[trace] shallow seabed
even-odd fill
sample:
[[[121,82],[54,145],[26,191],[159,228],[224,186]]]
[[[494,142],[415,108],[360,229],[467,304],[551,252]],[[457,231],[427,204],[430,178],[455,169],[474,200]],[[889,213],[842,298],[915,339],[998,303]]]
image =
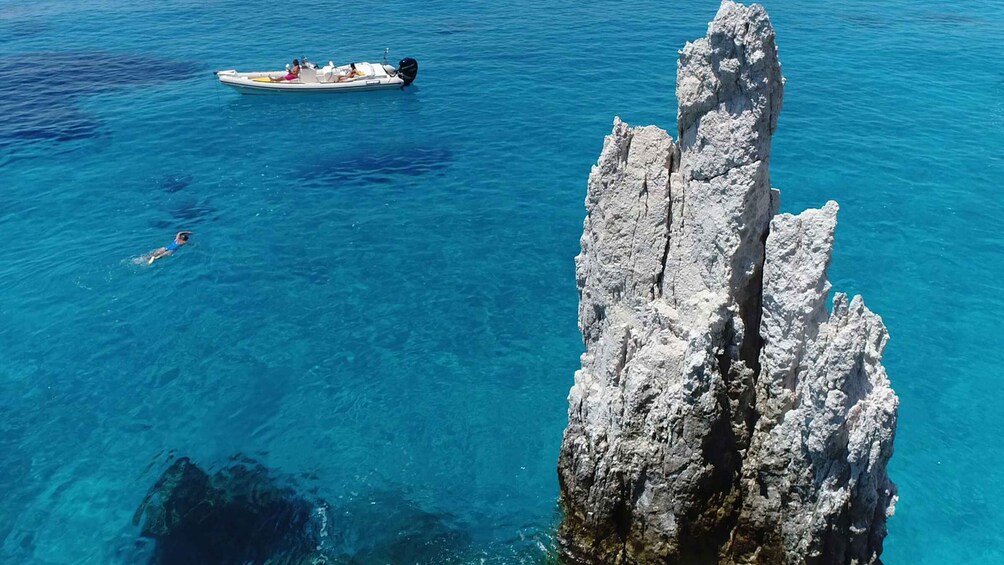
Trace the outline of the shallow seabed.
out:
[[[214,469],[238,452],[256,458],[332,504],[337,550],[348,558],[512,563],[537,561],[553,547],[557,486],[555,469],[569,388],[581,348],[574,272],[586,179],[614,116],[675,131],[676,49],[704,33],[716,2],[390,2],[214,1],[159,3],[7,0],[0,4],[0,460],[0,563],[140,563],[149,552],[130,519],[147,489],[175,455]],[[1004,390],[998,361],[1004,268],[1001,185],[1004,180],[1004,6],[999,2],[932,3],[768,1],[788,82],[771,171],[787,212],[837,199],[842,207],[831,279],[838,290],[863,294],[893,334],[885,364],[901,400],[900,427],[891,471],[902,496],[887,542],[886,563],[1004,563],[1004,473]],[[416,89],[326,97],[242,97],[215,85],[212,69],[279,67],[296,55],[340,61],[380,58],[385,45],[421,63]],[[180,228],[196,232],[191,245],[151,267],[133,265],[131,258],[167,243]],[[419,522],[444,547],[377,547]]]

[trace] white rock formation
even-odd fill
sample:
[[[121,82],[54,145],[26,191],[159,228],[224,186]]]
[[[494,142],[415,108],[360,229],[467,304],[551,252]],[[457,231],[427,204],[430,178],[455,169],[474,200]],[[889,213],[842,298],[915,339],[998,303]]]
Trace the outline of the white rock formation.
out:
[[[709,28],[708,36],[683,48],[678,71],[679,144],[657,127],[630,128],[617,118],[589,180],[581,254],[576,259],[580,297],[579,320],[586,348],[569,397],[569,421],[558,468],[565,519],[560,533],[567,558],[600,563],[877,563],[887,519],[895,503],[895,488],[886,475],[895,430],[897,401],[879,360],[888,337],[880,320],[861,301],[838,294],[829,317],[823,304],[830,289],[825,273],[831,257],[837,204],[797,215],[775,215],[779,200],[769,181],[770,142],[781,106],[783,83],[772,28],[763,7],[725,2]]]

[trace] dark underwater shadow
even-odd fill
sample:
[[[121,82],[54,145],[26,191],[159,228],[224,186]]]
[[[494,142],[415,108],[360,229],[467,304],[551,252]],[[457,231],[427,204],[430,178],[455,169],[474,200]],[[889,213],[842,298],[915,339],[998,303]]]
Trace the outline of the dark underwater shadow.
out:
[[[0,155],[13,151],[17,145],[62,143],[94,138],[100,135],[100,121],[76,108],[76,99],[82,96],[105,93],[120,88],[135,85],[151,85],[194,78],[200,68],[195,63],[175,61],[148,56],[102,52],[50,52],[46,53],[25,53],[0,56],[0,113],[4,118],[0,123]],[[33,69],[47,69],[42,80],[32,79]]]
[[[301,164],[299,175],[300,179],[305,186],[323,187],[342,186],[349,184],[392,184],[396,178],[420,176],[443,171],[452,163],[453,157],[452,152],[448,147],[432,146],[430,147],[378,147],[361,149],[352,153],[331,157],[323,157],[311,159]]]
[[[450,516],[425,511],[400,492],[390,490],[368,493],[340,506],[333,506],[303,491],[293,481],[276,476],[259,463],[242,456],[236,456],[211,475],[186,458],[177,459],[159,478],[141,503],[133,518],[134,525],[142,523],[141,536],[154,541],[148,562],[152,565],[242,565],[246,563],[297,564],[441,563],[455,561],[467,553],[471,543],[471,534]]]
[[[208,199],[190,198],[171,199],[167,202],[162,212],[158,218],[148,220],[148,226],[160,230],[176,230],[189,229],[208,222],[215,222],[219,220],[220,215],[215,207],[210,204]]]
[[[166,193],[171,194],[182,191],[192,184],[194,177],[190,174],[180,173],[172,175],[166,175],[160,178],[156,184],[158,189]]]

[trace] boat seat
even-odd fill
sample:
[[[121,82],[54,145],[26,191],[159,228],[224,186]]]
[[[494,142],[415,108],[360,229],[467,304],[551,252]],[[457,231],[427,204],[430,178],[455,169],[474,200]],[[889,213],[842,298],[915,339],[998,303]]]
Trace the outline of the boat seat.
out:
[[[337,78],[337,73],[336,68],[333,64],[329,64],[319,70],[317,76],[318,82],[322,83],[326,83],[335,82]]]
[[[318,82],[317,77],[317,72],[315,69],[306,67],[301,67],[299,78],[301,83],[314,83]]]

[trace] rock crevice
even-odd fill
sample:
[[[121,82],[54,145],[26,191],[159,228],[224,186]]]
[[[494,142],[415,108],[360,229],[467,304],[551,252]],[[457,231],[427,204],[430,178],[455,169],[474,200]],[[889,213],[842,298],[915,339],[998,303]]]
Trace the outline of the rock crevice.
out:
[[[769,179],[771,138],[777,126],[784,85],[772,26],[763,8],[725,1],[704,37],[684,46],[678,68],[678,142],[654,126],[631,128],[617,118],[588,182],[584,228],[576,268],[580,297],[579,322],[586,348],[569,395],[569,419],[560,454],[559,473],[564,520],[560,534],[566,557],[573,561],[600,563],[876,563],[896,496],[885,470],[892,451],[898,403],[880,361],[888,337],[881,320],[860,301],[837,293],[831,315],[825,306],[837,208],[835,203],[797,215],[777,214],[779,199]]]

